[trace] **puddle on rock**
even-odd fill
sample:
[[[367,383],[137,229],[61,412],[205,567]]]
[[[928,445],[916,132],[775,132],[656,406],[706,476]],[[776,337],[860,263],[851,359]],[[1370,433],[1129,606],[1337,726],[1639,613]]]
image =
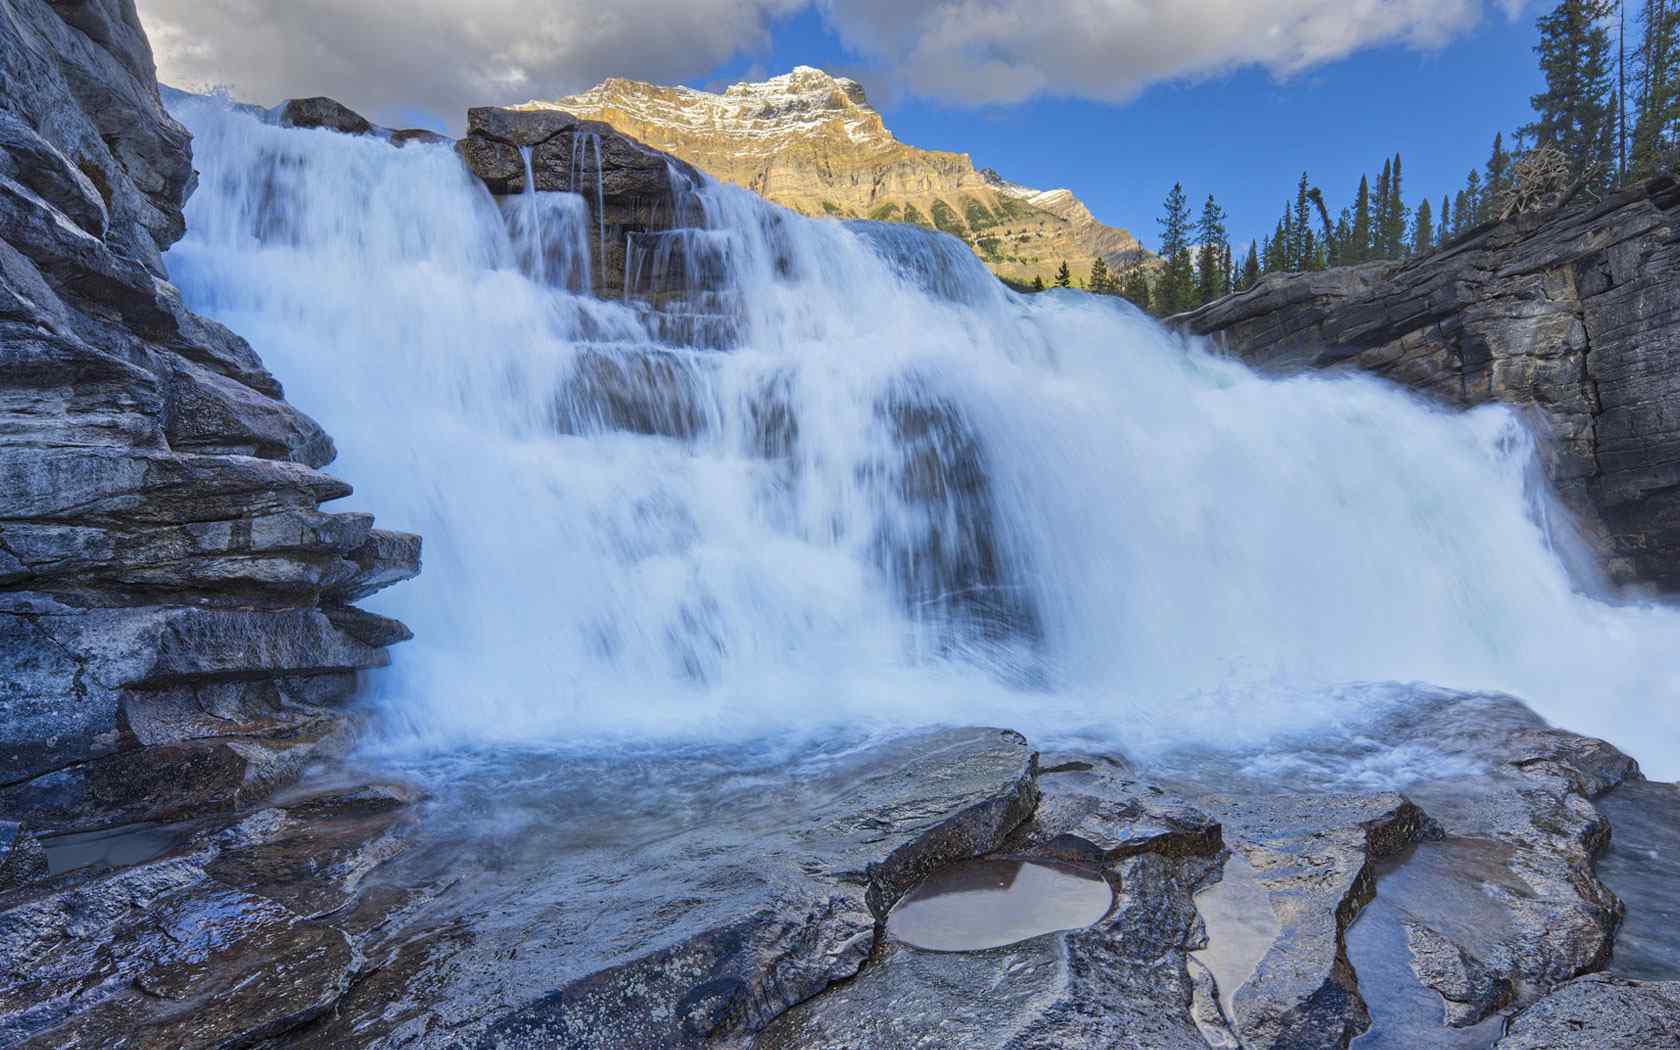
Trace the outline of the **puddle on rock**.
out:
[[[1647,980],[1672,980],[1680,977],[1680,785],[1634,781],[1621,786],[1597,802],[1601,813],[1609,820],[1612,830],[1610,845],[1595,867],[1599,878],[1623,901],[1627,911],[1617,934],[1608,969],[1615,974]]]
[[[161,855],[187,838],[188,826],[143,823],[127,825],[95,831],[56,836],[42,839],[41,844],[47,855],[50,874],[55,875],[80,868],[96,865],[120,867],[142,863]]]
[[[1347,952],[1371,1015],[1371,1027],[1351,1044],[1359,1050],[1411,1050],[1424,1046],[1446,1050],[1489,1050],[1503,1035],[1504,1017],[1498,1012],[1472,1026],[1456,1028],[1447,1025],[1445,1003],[1438,993],[1421,982],[1413,970],[1406,923],[1422,923],[1479,956],[1489,952],[1510,929],[1510,917],[1498,900],[1501,895],[1526,896],[1533,890],[1507,867],[1512,849],[1493,840],[1462,838],[1426,843],[1378,865],[1376,896],[1362,911],[1346,935]]]
[[[1211,971],[1218,989],[1221,1007],[1227,1020],[1235,1024],[1234,1001],[1236,992],[1251,976],[1281,932],[1281,926],[1272,907],[1269,894],[1260,883],[1253,868],[1239,851],[1233,850],[1225,865],[1221,879],[1196,895],[1194,903],[1204,922],[1208,938],[1208,946],[1191,954]]]
[[[1043,934],[1089,926],[1103,917],[1113,904],[1113,891],[1101,877],[1064,866],[1009,860],[977,860],[954,865],[935,872],[894,907],[887,920],[888,935],[913,947],[939,951],[973,951],[1010,945]]]

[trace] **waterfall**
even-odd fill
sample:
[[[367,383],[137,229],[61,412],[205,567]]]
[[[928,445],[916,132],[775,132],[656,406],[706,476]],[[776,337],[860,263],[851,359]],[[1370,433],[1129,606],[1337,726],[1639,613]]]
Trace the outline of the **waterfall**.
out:
[[[572,192],[581,194],[580,184],[583,176],[587,174],[587,162],[589,150],[593,148],[596,171],[596,209],[600,255],[605,258],[606,244],[604,194],[604,168],[600,134],[595,132],[577,132],[572,133],[571,164],[568,187]],[[529,161],[527,157],[527,174],[529,175]]]
[[[534,283],[586,294],[591,288],[591,259],[587,241],[589,210],[585,200],[576,193],[539,192],[536,188],[531,147],[524,147],[519,150],[524,165],[525,187],[519,196],[505,199],[501,206],[507,219],[509,236],[522,272]]]
[[[425,574],[368,603],[411,624],[417,637],[373,683],[391,738],[452,742],[762,734],[833,725],[1000,724],[1039,735],[1094,735],[1134,754],[1188,745],[1233,746],[1325,730],[1351,718],[1337,683],[1394,680],[1511,691],[1566,728],[1611,737],[1658,774],[1680,775],[1680,728],[1647,715],[1680,701],[1674,646],[1680,615],[1661,605],[1613,605],[1578,593],[1556,550],[1529,433],[1503,408],[1448,413],[1368,377],[1267,378],[1173,335],[1118,300],[1061,292],[1024,297],[1006,291],[959,241],[910,227],[804,219],[730,187],[677,180],[684,231],[638,237],[626,262],[623,300],[587,298],[588,280],[547,267],[589,233],[584,196],[533,192],[499,207],[448,149],[269,126],[205,100],[175,108],[193,132],[201,185],[188,205],[189,233],[166,260],[188,303],[247,336],[299,405],[335,435],[355,505],[427,538]]]

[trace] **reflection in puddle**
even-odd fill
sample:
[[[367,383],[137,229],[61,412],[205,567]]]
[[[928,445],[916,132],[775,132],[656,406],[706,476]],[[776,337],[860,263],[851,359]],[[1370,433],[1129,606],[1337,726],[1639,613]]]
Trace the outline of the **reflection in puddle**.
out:
[[[1194,902],[1205,923],[1208,939],[1207,947],[1192,953],[1213,975],[1219,991],[1221,1006],[1227,1019],[1235,1024],[1234,1000],[1237,990],[1248,980],[1281,931],[1281,926],[1273,910],[1268,893],[1260,883],[1252,867],[1240,852],[1233,850],[1225,865],[1222,878],[1197,895]]]
[[[934,873],[907,896],[888,914],[887,933],[897,940],[915,947],[940,951],[969,951],[1004,946],[1046,933],[1088,926],[1101,918],[1113,904],[1112,890],[1102,878],[1067,867],[1008,860],[978,860],[950,866]]]
[[[1351,1044],[1359,1050],[1410,1050],[1424,1046],[1458,1050],[1490,1049],[1501,1037],[1505,1019],[1497,1012],[1470,1028],[1447,1027],[1445,1005],[1439,993],[1421,983],[1413,970],[1406,925],[1409,921],[1429,927],[1484,959],[1511,930],[1511,920],[1500,898],[1531,895],[1531,888],[1508,868],[1511,848],[1497,841],[1462,838],[1425,843],[1379,865],[1377,893],[1346,934],[1347,952],[1371,1015],[1371,1027]]]
[[[187,826],[141,823],[88,832],[44,838],[40,842],[47,855],[50,874],[54,875],[84,867],[99,865],[118,867],[142,863],[157,857],[186,839]]]

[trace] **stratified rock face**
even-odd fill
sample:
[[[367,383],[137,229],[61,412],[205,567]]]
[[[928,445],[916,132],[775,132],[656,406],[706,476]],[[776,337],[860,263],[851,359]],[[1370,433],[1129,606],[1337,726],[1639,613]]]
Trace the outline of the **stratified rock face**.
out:
[[[721,94],[612,78],[581,94],[515,107],[527,111],[562,111],[607,124],[654,147],[684,159],[720,179],[740,185],[801,213],[907,222],[943,230],[964,240],[998,274],[1027,282],[1037,275],[1049,282],[1064,259],[1081,279],[1099,255],[1112,268],[1126,268],[1149,256],[1127,231],[1100,224],[1069,190],[1038,191],[1008,183],[991,170],[977,171],[967,154],[919,149],[896,140],[857,82],[804,66],[764,82],[735,84]]]
[[[1547,471],[1620,582],[1650,582],[1666,593],[1680,590],[1680,243],[1680,183],[1666,176],[1565,214],[1532,215],[1480,230],[1439,251],[1400,265],[1382,264],[1265,278],[1252,291],[1222,299],[1176,320],[1193,333],[1217,336],[1240,357],[1268,368],[1356,368],[1373,372],[1458,406],[1500,402],[1520,407],[1555,440],[1548,447]]]
[[[350,601],[418,572],[419,538],[376,530],[368,514],[323,514],[318,504],[350,493],[350,486],[317,470],[335,456],[332,442],[314,422],[284,401],[280,385],[238,335],[185,309],[160,256],[184,232],[183,203],[194,184],[189,135],[161,106],[151,54],[131,0],[0,0],[0,811],[40,832],[170,814],[251,799],[294,776],[309,758],[346,741],[350,723],[334,706],[353,691],[358,672],[387,662],[382,646],[408,636],[402,625],[348,608]]]

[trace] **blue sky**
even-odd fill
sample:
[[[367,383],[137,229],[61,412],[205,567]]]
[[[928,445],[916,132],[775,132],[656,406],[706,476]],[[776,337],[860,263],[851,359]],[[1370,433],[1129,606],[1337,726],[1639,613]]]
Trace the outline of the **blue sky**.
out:
[[[1053,98],[970,109],[877,90],[870,66],[848,51],[814,9],[774,22],[768,49],[736,57],[704,77],[689,79],[690,86],[715,89],[740,79],[763,77],[804,63],[852,76],[862,82],[895,134],[910,145],[969,152],[977,163],[1025,185],[1072,188],[1102,221],[1127,228],[1153,248],[1163,199],[1174,182],[1181,180],[1197,209],[1210,191],[1230,213],[1233,241],[1260,237],[1272,229],[1304,168],[1324,190],[1333,214],[1350,201],[1362,172],[1375,178],[1384,158],[1398,151],[1403,155],[1407,201],[1414,205],[1426,191],[1437,209],[1442,193],[1460,189],[1470,167],[1485,164],[1495,130],[1509,133],[1529,119],[1529,99],[1542,85],[1533,50],[1539,6],[1530,3],[1514,19],[1491,9],[1476,29],[1435,51],[1384,45],[1282,80],[1256,67],[1201,80],[1156,85],[1125,105]]]

